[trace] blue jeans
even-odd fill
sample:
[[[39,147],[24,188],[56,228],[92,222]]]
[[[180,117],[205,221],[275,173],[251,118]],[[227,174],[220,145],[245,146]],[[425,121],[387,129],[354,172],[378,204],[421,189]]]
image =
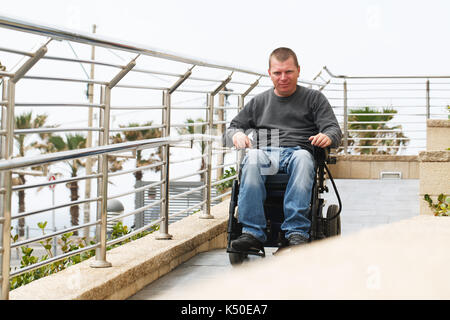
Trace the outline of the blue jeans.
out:
[[[265,231],[266,223],[263,204],[266,198],[265,182],[267,175],[272,175],[280,172],[289,174],[289,179],[284,197],[284,221],[281,228],[285,233],[286,238],[293,234],[299,234],[308,239],[311,223],[310,218],[310,203],[315,171],[315,162],[311,153],[299,147],[269,147],[262,149],[250,149],[243,162],[238,200],[238,220],[243,226],[242,232],[251,234],[263,243],[267,238]]]

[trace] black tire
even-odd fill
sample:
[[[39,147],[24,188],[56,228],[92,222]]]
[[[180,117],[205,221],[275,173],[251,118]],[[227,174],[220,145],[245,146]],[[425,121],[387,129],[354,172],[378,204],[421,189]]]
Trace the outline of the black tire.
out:
[[[234,266],[242,264],[246,257],[246,254],[241,253],[237,253],[231,252],[229,254],[229,260],[232,266]]]
[[[338,211],[339,211],[339,207],[338,206],[333,204],[328,207],[327,212],[327,217],[326,215],[327,221],[327,237],[340,235],[341,233],[341,229],[340,214],[336,217],[335,217]],[[329,219],[332,218],[334,219]]]

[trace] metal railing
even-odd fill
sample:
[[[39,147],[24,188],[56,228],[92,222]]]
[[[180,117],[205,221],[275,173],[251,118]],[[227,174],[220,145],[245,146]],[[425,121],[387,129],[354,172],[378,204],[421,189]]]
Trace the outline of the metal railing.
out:
[[[213,198],[210,189],[234,177],[221,178],[225,168],[236,167],[240,155],[233,149],[223,148],[219,140],[226,126],[251,96],[272,86],[266,73],[199,59],[106,37],[0,16],[0,59],[1,107],[0,205],[2,209],[0,219],[2,236],[0,241],[1,267],[1,298],[7,299],[9,295],[10,279],[60,260],[95,249],[95,257],[91,267],[110,267],[106,254],[106,248],[159,224],[157,239],[171,239],[168,222],[170,201],[182,195],[169,196],[170,181],[200,179],[202,185],[183,192],[182,196],[203,190],[203,201],[172,214],[179,215],[194,209],[203,209],[198,218],[213,218],[210,211],[210,203],[230,194],[226,192]],[[55,239],[70,232],[83,232],[90,244],[69,252],[59,252],[47,259],[25,267],[13,269],[11,265],[11,251],[26,246],[32,246],[50,238]],[[22,219],[29,221],[48,220],[51,214],[57,218],[69,217],[69,208],[83,206],[83,222],[51,229],[43,234],[29,233],[11,241],[11,228]],[[80,149],[41,154],[36,151],[27,154],[13,144],[19,138],[32,139],[38,145],[51,146],[49,137],[59,136],[64,141],[64,134],[80,135],[87,139]],[[160,218],[115,239],[107,237],[107,223],[128,219],[152,207],[160,207]],[[84,196],[70,197],[70,201],[64,201],[58,196],[58,203],[47,204],[42,195],[37,200],[32,192],[48,186],[58,190],[59,186],[84,182]],[[145,189],[159,187],[161,198],[143,206],[130,209],[131,198]],[[46,114],[47,125],[18,127],[17,118],[23,115],[23,109],[34,114]],[[108,215],[108,203],[111,199],[124,201],[126,210],[116,215]],[[151,176],[154,183],[141,187],[129,186],[137,176],[144,173]],[[67,161],[73,169],[78,166],[78,173],[55,175]],[[128,167],[114,168],[113,160],[133,160]],[[26,192],[28,211],[21,208],[19,192]],[[300,83],[319,87],[322,83],[300,79]],[[140,134],[144,140],[133,141],[132,133]],[[54,180],[48,181],[48,172],[52,172]],[[147,163],[138,163],[138,159],[147,158]],[[90,228],[95,228],[95,235],[91,237]],[[122,142],[114,143],[119,134]],[[27,177],[26,182],[16,178]],[[150,131],[152,138],[145,138]],[[86,67],[92,68],[89,75]]]
[[[342,147],[338,151],[348,154],[372,153],[391,154],[406,154],[415,155],[426,148],[426,129],[427,119],[447,119],[449,113],[447,109],[450,104],[450,76],[357,76],[335,75],[326,67],[315,77],[326,83],[321,89],[331,103],[343,131]]]

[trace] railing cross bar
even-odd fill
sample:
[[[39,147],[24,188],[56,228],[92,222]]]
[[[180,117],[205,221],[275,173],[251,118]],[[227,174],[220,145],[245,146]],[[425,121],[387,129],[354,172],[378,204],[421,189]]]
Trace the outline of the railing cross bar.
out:
[[[186,73],[181,76],[168,90],[168,94],[171,94],[183,83],[191,76],[193,68],[196,66],[194,64],[190,69],[186,71]]]
[[[47,48],[47,44],[52,40],[50,39],[47,43],[41,46],[15,73],[11,80],[13,83],[17,83],[43,56],[47,53],[48,49]]]

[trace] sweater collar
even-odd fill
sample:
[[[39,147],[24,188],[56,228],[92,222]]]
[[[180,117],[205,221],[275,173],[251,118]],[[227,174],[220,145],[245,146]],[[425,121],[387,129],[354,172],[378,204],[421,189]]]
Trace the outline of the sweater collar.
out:
[[[271,93],[274,98],[282,102],[286,102],[292,100],[295,96],[299,94],[301,90],[301,86],[297,85],[296,91],[291,95],[286,97],[282,97],[275,94],[274,89],[274,88],[271,89]]]

